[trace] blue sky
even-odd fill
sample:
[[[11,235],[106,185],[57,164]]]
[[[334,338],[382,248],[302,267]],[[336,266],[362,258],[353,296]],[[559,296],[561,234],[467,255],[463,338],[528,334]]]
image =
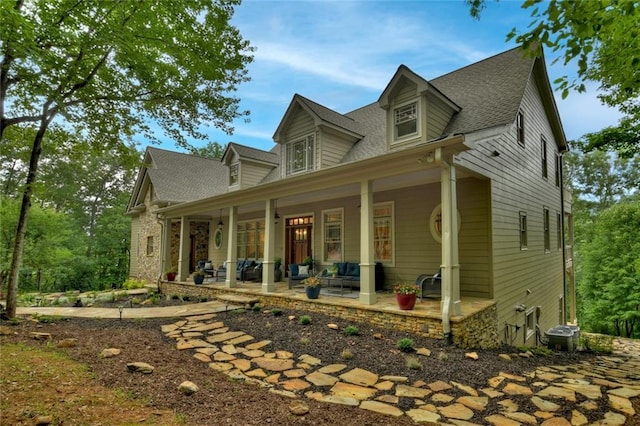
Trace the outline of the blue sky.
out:
[[[255,48],[254,61],[248,68],[252,81],[241,85],[236,94],[241,100],[241,109],[251,110],[250,122],[236,120],[234,134],[230,135],[213,128],[205,130],[212,140],[224,145],[230,141],[267,150],[273,147],[272,137],[294,94],[298,93],[338,112],[346,113],[376,100],[401,63],[428,80],[514,47],[514,42],[506,42],[506,35],[514,26],[523,32],[531,21],[529,11],[521,9],[521,1],[488,1],[480,21],[473,21],[463,0],[433,1],[279,1],[245,0],[236,10],[232,23]],[[571,140],[617,123],[621,115],[615,110],[602,106],[597,98],[597,85],[591,83],[586,94],[571,93],[565,101],[556,93],[556,99],[567,138]],[[575,67],[551,63],[559,55],[547,50],[545,54],[550,80],[565,75],[573,76]],[[161,145],[167,149],[177,149],[170,140]],[[194,141],[195,146],[206,142]]]

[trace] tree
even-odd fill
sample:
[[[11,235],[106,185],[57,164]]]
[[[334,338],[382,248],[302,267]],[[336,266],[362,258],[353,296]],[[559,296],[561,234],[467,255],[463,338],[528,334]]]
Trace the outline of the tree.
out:
[[[583,275],[578,288],[583,303],[581,305],[583,323],[586,329],[627,337],[640,336],[638,328],[640,324],[640,199],[636,198],[610,207],[598,214],[594,223],[595,229],[593,240],[586,244],[583,257]]]
[[[217,142],[209,142],[203,147],[191,147],[190,152],[193,155],[200,156],[200,157],[216,159],[221,159],[224,152],[225,148]]]
[[[626,158],[630,158],[640,151],[637,147],[640,147],[640,122],[633,124],[628,117],[620,121],[620,126],[608,127],[598,132],[585,134],[579,141],[580,149],[584,152],[590,152],[594,150],[615,150],[619,156]]]
[[[519,32],[515,27],[507,36],[507,40],[514,39],[532,54],[540,55],[539,46],[543,46],[561,54],[559,58],[566,65],[576,60],[578,78],[571,81],[565,75],[554,82],[564,98],[573,90],[584,93],[586,81],[598,82],[603,93],[599,97],[605,104],[619,109],[628,116],[625,118],[637,131],[640,120],[640,25],[640,3],[636,0],[579,0],[575,1],[561,0],[541,1],[543,0],[524,0],[522,8],[531,9],[532,22],[526,32]],[[486,5],[486,0],[465,0],[470,7],[471,16],[478,19]],[[640,145],[636,139],[633,146],[634,152],[640,152]]]
[[[201,140],[206,136],[199,131],[200,126],[212,125],[230,132],[232,119],[249,114],[238,109],[239,100],[231,95],[238,84],[248,80],[246,67],[251,60],[249,44],[229,22],[240,0],[86,0],[33,0],[25,4],[24,0],[0,1],[0,145],[4,144],[5,131],[13,127],[33,130],[28,171],[23,191],[7,290],[7,312],[10,317],[15,316],[19,268],[21,263],[28,216],[40,158],[50,126],[55,122],[62,123],[68,131],[83,135],[87,140],[101,139],[107,148],[114,148],[137,132],[151,140],[157,140],[147,122],[151,118],[180,146],[188,146],[184,134]]]

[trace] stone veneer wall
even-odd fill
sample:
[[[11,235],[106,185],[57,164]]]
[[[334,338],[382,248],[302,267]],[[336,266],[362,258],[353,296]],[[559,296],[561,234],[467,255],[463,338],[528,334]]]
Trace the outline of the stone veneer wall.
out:
[[[138,274],[135,278],[144,279],[149,283],[153,283],[157,282],[160,266],[161,226],[158,222],[155,214],[151,210],[151,201],[150,197],[151,191],[148,191],[145,197],[145,210],[139,216],[139,229],[137,245],[138,243]],[[154,240],[154,249],[152,254],[147,255],[147,236],[153,236]]]
[[[193,263],[188,270],[192,271],[194,270],[198,260],[209,260],[209,222],[204,221],[190,221],[189,228],[190,236],[194,236],[196,252],[193,256]],[[171,223],[171,261],[173,266],[177,266],[178,264],[180,245],[180,234],[181,224],[179,220]]]
[[[212,299],[221,294],[234,294],[257,298],[261,305],[317,312],[347,320],[367,324],[372,324],[379,327],[406,331],[418,335],[436,339],[444,339],[441,318],[426,317],[413,311],[384,311],[366,306],[356,308],[342,305],[338,302],[326,300],[320,302],[294,298],[282,295],[272,294],[237,292],[222,288],[215,288],[187,283],[167,282],[163,281],[160,285],[161,293],[168,295],[177,295]],[[496,348],[500,343],[498,338],[497,323],[497,306],[493,304],[487,308],[465,318],[453,318],[451,324],[454,344],[464,348]]]

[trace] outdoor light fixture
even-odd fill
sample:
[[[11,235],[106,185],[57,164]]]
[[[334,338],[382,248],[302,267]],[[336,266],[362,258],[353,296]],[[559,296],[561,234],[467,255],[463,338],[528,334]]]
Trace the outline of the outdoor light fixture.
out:
[[[278,224],[280,217],[277,211],[277,200],[274,200],[274,208],[275,212],[274,214],[275,224]]]
[[[223,209],[220,209],[219,217],[219,221],[217,225],[219,227],[217,228],[221,228],[225,225],[224,224],[221,218],[221,210]]]

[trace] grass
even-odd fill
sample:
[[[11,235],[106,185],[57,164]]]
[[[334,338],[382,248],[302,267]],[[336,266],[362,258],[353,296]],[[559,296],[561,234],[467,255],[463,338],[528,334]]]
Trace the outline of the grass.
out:
[[[70,360],[62,351],[55,349],[50,345],[34,346],[24,344],[4,343],[0,355],[0,386],[3,396],[0,402],[0,424],[34,424],[37,416],[52,416],[52,424],[97,424],[107,419],[113,424],[137,424],[141,418],[145,418],[153,424],[174,424],[179,421],[171,410],[162,411],[144,405],[149,403],[142,398],[135,398],[118,389],[109,389],[98,385],[86,365]],[[91,410],[86,410],[87,405],[91,406]]]

